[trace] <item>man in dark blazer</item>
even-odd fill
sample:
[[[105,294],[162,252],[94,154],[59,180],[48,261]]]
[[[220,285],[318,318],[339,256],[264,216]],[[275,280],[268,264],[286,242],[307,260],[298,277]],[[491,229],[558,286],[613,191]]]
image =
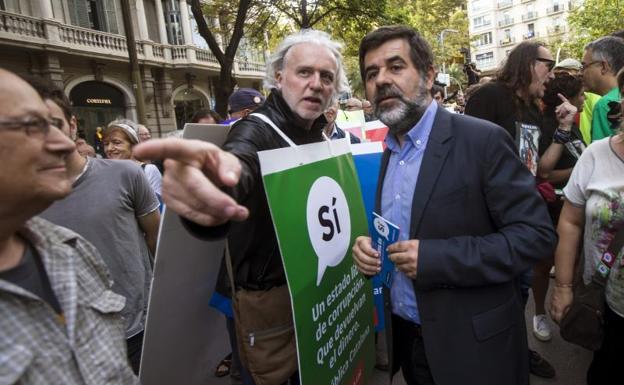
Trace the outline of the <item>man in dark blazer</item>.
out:
[[[367,35],[360,45],[360,67],[368,98],[375,105],[375,113],[389,128],[377,195],[377,209],[386,218],[400,227],[399,241],[388,248],[389,255],[396,267],[391,289],[385,291],[389,349],[393,373],[401,368],[408,385],[488,385],[529,384],[528,355],[522,300],[517,278],[543,256],[549,256],[556,244],[556,235],[543,202],[536,191],[533,177],[516,156],[513,142],[502,128],[487,121],[450,113],[432,103],[429,92],[434,78],[433,57],[430,46],[410,27],[395,26],[381,28]],[[357,239],[353,248],[354,261],[362,274],[373,275],[380,271],[379,255],[371,246],[370,237],[362,236]]]

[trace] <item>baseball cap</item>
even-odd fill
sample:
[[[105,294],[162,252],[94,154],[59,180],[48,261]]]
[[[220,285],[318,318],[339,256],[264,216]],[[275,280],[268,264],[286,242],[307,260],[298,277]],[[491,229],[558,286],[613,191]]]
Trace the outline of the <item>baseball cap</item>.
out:
[[[555,69],[568,69],[573,70],[580,71],[582,64],[577,60],[571,58],[567,58],[563,60],[556,64]]]
[[[240,88],[229,97],[228,101],[230,113],[237,112],[247,108],[256,108],[262,104],[265,99],[263,95],[258,91],[254,89],[250,88]]]

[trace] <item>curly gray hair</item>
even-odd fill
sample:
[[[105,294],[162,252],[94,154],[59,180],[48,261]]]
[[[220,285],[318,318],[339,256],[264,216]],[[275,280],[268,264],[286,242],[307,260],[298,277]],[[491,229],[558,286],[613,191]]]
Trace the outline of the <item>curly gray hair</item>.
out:
[[[332,40],[330,36],[326,33],[318,30],[310,29],[305,29],[287,36],[280,44],[276,50],[271,56],[267,64],[267,70],[264,82],[264,87],[268,89],[272,89],[277,87],[276,73],[284,69],[284,60],[288,52],[293,46],[304,43],[316,44],[323,47],[327,48],[333,55],[337,65],[337,69],[335,81],[335,86],[336,90],[333,96],[334,101],[338,95],[351,90],[344,70],[343,59],[341,52],[342,48],[342,44]]]

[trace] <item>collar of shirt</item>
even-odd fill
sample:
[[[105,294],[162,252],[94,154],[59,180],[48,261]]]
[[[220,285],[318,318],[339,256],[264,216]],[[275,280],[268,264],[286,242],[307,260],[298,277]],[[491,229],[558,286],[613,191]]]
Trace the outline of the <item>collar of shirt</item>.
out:
[[[331,134],[330,132],[329,138],[333,140],[339,138],[339,137],[337,129],[337,125],[338,124],[334,123],[332,129]]]
[[[411,128],[406,135],[406,143],[411,141],[412,145],[424,143],[429,136],[437,111],[437,103],[431,101],[420,120]],[[387,147],[391,152],[400,153],[401,147],[398,140],[395,135],[386,135],[385,142]]]

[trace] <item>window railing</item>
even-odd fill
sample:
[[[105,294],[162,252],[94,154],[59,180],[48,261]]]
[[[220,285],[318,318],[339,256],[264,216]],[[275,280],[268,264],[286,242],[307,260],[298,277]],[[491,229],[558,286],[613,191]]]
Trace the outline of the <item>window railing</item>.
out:
[[[508,45],[513,44],[516,42],[516,38],[514,37],[507,37],[505,38],[500,40],[499,43],[500,46],[504,46]]]
[[[547,27],[547,31],[549,35],[553,35],[562,34],[566,32],[566,27],[562,25],[554,25],[556,26]]]
[[[73,55],[114,57],[127,60],[128,54],[125,36],[62,23],[55,20],[45,20],[40,18],[25,16],[4,11],[0,11],[0,40],[26,41],[59,50],[70,50]],[[136,46],[139,59],[163,64],[176,60],[176,65],[183,64],[191,64],[218,70],[220,65],[211,51],[188,45],[183,46],[157,43],[150,41],[137,41]],[[265,71],[265,64],[257,60],[249,61],[235,59],[234,72],[247,72],[251,75],[261,77]]]
[[[14,34],[38,38],[46,38],[44,24],[42,20],[36,18],[0,11],[0,32],[4,32]]]
[[[502,20],[501,19],[498,23],[498,26],[502,28],[503,27],[505,27],[514,24],[514,19],[512,18],[506,18]]]
[[[549,15],[563,12],[565,9],[565,5],[563,4],[556,4],[552,6],[547,8],[547,14]]]
[[[533,31],[526,32],[528,33],[523,34],[523,39],[525,39],[525,40],[534,38],[538,35]]]
[[[488,67],[494,65],[494,58],[492,57],[488,58],[482,59],[476,59],[477,66],[481,68],[484,67]]]
[[[480,24],[475,24],[473,25],[474,29],[477,29],[486,27],[491,26],[492,23],[491,20],[489,21],[487,21]]]
[[[526,14],[522,15],[522,20],[525,21],[533,20],[537,18],[538,17],[538,13],[535,11],[531,11],[533,12],[527,12]]]

